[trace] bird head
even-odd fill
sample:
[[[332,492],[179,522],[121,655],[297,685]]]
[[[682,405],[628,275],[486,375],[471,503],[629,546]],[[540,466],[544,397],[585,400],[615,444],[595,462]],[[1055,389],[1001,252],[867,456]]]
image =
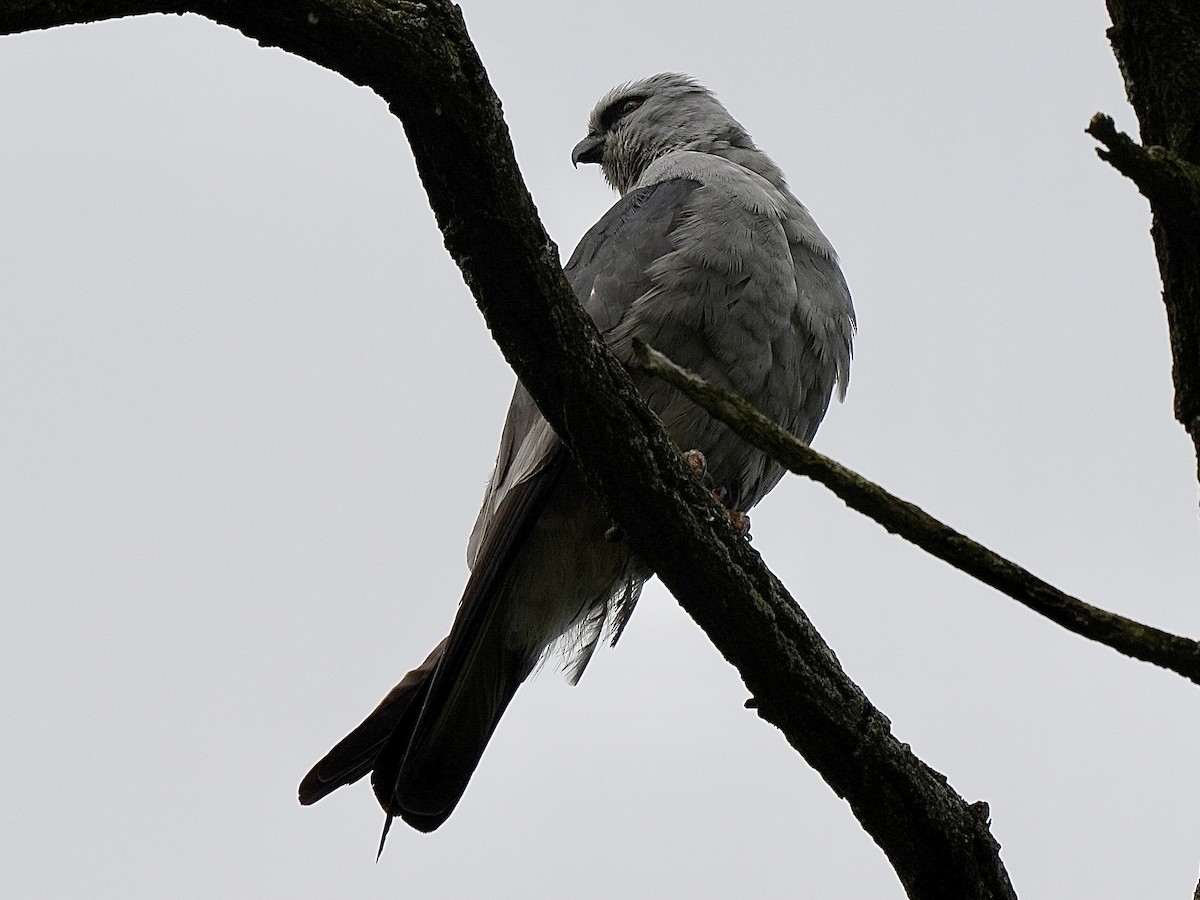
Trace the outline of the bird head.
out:
[[[608,92],[595,106],[588,120],[588,134],[572,151],[572,163],[599,163],[607,181],[622,194],[634,186],[647,167],[664,154],[677,150],[689,150],[725,155],[732,151],[757,151],[748,133],[728,112],[713,93],[688,76],[674,73],[663,73],[619,86]]]

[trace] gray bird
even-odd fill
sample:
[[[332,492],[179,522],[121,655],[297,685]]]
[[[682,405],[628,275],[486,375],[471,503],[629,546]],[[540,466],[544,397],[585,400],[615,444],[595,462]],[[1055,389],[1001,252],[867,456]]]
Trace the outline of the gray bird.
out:
[[[739,393],[800,439],[812,440],[836,385],[845,396],[854,327],[852,303],[832,247],[803,205],[790,193],[781,172],[709,91],[683,74],[661,74],[615,88],[599,101],[588,120],[588,135],[573,149],[572,163],[597,163],[621,198],[584,237],[566,267],[567,279],[619,360],[632,364],[631,340],[638,337],[698,374]],[[605,536],[611,525],[566,451],[523,387],[518,383],[503,430],[497,463],[468,546],[470,575],[450,634],[366,719],[319,762],[300,784],[300,803],[309,804],[367,774],[387,818],[384,834],[395,815],[422,832],[438,828],[453,811],[515,691],[547,654],[562,650],[571,683],[577,681],[605,632],[616,642],[650,573],[621,542]],[[680,448],[701,450],[714,486],[730,511],[747,512],[779,481],[784,470],[668,386],[630,367],[638,386]]]

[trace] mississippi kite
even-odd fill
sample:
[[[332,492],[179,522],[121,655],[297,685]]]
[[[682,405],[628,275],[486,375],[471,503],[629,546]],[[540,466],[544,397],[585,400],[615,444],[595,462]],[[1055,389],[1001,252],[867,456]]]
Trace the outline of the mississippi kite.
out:
[[[587,135],[572,151],[573,163],[597,163],[621,198],[584,237],[566,267],[566,277],[618,358],[629,365],[633,337],[642,339],[705,378],[744,395],[766,414],[806,442],[814,436],[836,386],[845,395],[855,314],[832,247],[802,204],[789,191],[781,172],[709,91],[684,75],[662,74],[615,88],[599,101],[589,118]],[[368,718],[330,751],[301,782],[299,799],[306,805],[367,774],[389,823],[396,815],[421,832],[438,828],[453,811],[514,692],[546,654],[562,649],[570,679],[576,682],[605,632],[617,640],[650,573],[622,542],[606,538],[610,523],[558,439],[519,383],[504,426],[497,463],[467,549],[471,572],[450,634],[419,667],[409,672]],[[783,469],[663,383],[634,371],[635,381],[680,448],[701,450],[712,481],[730,511],[747,512],[781,479]]]

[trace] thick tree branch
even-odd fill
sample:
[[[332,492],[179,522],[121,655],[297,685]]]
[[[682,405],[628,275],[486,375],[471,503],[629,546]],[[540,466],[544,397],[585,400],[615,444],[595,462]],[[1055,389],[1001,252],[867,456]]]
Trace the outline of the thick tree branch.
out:
[[[1196,181],[1200,158],[1200,5],[1193,0],[1107,0],[1113,26],[1108,33],[1126,84],[1127,94],[1139,118],[1143,148],[1115,130],[1105,116],[1096,116],[1088,130],[1109,148],[1100,155],[1133,180],[1150,202],[1154,217],[1152,229],[1161,276],[1172,349],[1176,415],[1195,443],[1200,478],[1200,192]]]
[[[638,341],[634,349],[641,366],[672,384],[750,443],[762,449],[793,472],[808,477],[826,486],[849,506],[940,559],[996,589],[1069,630],[1106,645],[1126,655],[1170,669],[1200,685],[1200,643],[1137,622],[1086,603],[1063,592],[1019,566],[932,517],[928,513],[807,446],[759,412],[743,398],[680,367],[660,352]]]
[[[832,651],[751,547],[734,533],[722,511],[694,479],[571,293],[559,266],[557,251],[541,227],[515,163],[500,108],[456,8],[445,2],[311,1],[307,3],[198,0],[191,2],[26,2],[0,10],[0,33],[149,12],[196,12],[311,60],[377,91],[403,123],[439,225],[502,350],[603,499],[633,548],[655,571],[741,675],[757,702],[757,708],[849,803],[863,826],[886,852],[910,897],[952,900],[1015,897],[986,821],[890,732],[890,723],[845,675]]]

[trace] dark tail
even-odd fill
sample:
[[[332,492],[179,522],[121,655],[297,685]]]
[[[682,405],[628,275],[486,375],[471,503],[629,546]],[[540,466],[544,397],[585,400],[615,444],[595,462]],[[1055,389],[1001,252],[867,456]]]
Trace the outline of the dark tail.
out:
[[[479,633],[481,639],[463,661],[454,659],[453,647],[430,682],[424,708],[411,729],[397,728],[379,751],[372,775],[372,786],[382,807],[391,815],[399,816],[410,826],[426,833],[437,828],[449,817],[462,796],[499,721],[514,694],[531,671],[536,659],[506,647],[504,629],[490,628]]]
[[[301,781],[299,801],[306,806],[371,772],[371,785],[382,808],[391,816],[399,816],[412,827],[425,833],[436,829],[449,817],[463,794],[499,720],[515,692],[531,671],[537,658],[506,648],[504,629],[484,629],[479,641],[464,654],[446,653],[447,637],[417,669],[411,670],[366,719],[331,750]]]
[[[388,817],[398,816],[418,830],[426,832],[439,828],[459,802],[496,726],[519,685],[529,676],[546,643],[534,638],[532,646],[516,647],[510,607],[514,600],[504,585],[512,561],[538,518],[567,460],[561,451],[540,472],[509,490],[486,534],[464,592],[451,633],[419,667],[409,672],[369,717],[327,754],[302,781],[299,793],[301,804],[309,804],[371,772],[373,791]]]
[[[382,750],[391,738],[398,734],[411,735],[429,688],[431,677],[441,658],[448,640],[446,638],[435,648],[421,665],[406,674],[402,680],[363,722],[329,751],[302,780],[299,789],[299,799],[302,806],[314,803],[340,787],[357,781],[374,768]]]

